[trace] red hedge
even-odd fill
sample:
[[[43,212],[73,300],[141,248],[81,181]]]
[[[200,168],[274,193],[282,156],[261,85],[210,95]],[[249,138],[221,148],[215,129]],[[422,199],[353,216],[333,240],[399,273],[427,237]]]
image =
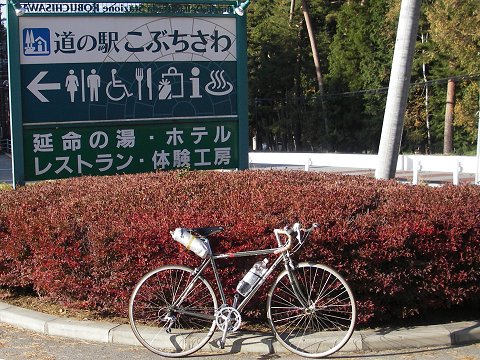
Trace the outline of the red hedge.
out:
[[[0,286],[32,286],[40,295],[75,306],[79,306],[117,315],[126,315],[129,295],[134,285],[145,272],[165,263],[180,263],[194,267],[200,260],[171,239],[168,231],[180,226],[192,227],[223,225],[227,230],[211,239],[215,252],[229,252],[276,246],[272,230],[297,221],[304,223],[317,222],[321,225],[301,254],[299,260],[315,260],[331,265],[342,273],[352,286],[358,301],[360,323],[366,324],[407,317],[437,309],[445,309],[480,296],[480,188],[473,186],[447,186],[439,188],[403,185],[390,181],[378,181],[370,178],[318,173],[276,171],[198,172],[177,171],[151,174],[105,177],[88,177],[36,184],[13,191],[0,190]],[[222,278],[230,296],[244,272],[255,262],[255,258],[223,260],[219,263]],[[249,314],[259,314],[253,302]]]

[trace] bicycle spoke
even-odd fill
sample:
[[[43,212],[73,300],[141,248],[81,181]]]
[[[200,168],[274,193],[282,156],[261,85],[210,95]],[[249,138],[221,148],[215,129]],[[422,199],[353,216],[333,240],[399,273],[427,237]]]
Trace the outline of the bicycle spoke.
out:
[[[212,288],[204,279],[196,277],[195,283],[190,282],[194,279],[191,269],[178,266],[165,266],[149,273],[136,286],[129,305],[129,313],[132,329],[135,335],[144,346],[157,354],[164,356],[183,356],[193,353],[204,345],[211,337],[215,328],[214,315],[217,308],[217,302]],[[195,315],[196,313],[211,316],[211,321]]]
[[[281,275],[270,291],[267,302],[268,310],[268,317],[272,328],[278,340],[290,350],[300,355],[308,357],[321,357],[326,356],[340,349],[349,339],[353,331],[356,311],[353,296],[346,283],[336,272],[323,265],[304,263],[298,266],[292,273],[298,285],[292,285],[286,272]],[[298,292],[306,301],[305,307],[300,305],[300,300],[296,297]],[[292,286],[300,287],[294,291]]]
[[[291,317],[292,319],[295,318],[295,320],[293,321],[288,322],[287,324],[283,325],[283,329],[281,333],[280,333],[281,335],[288,331],[288,330],[292,329],[288,335],[291,335],[292,331],[296,329],[295,325],[299,324],[304,317],[305,315],[302,314],[295,317]],[[288,320],[287,318],[286,320]]]
[[[291,297],[295,299],[296,299],[296,296],[292,288],[292,287],[289,282],[285,284],[282,283],[282,287],[280,288],[279,286],[278,290],[283,292],[285,295],[286,296]],[[289,281],[288,278],[287,281]]]
[[[297,300],[292,298],[291,299],[293,300],[291,301],[285,298],[286,297],[281,297],[277,294],[275,295],[281,298],[279,299],[281,300],[276,300],[276,303],[281,303],[283,305],[290,305],[291,308],[300,308],[299,306],[295,305],[292,301]]]

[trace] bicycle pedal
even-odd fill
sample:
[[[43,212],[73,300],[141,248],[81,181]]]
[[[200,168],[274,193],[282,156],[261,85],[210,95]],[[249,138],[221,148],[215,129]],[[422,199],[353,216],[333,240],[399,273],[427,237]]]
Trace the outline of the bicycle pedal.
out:
[[[220,339],[217,340],[217,345],[220,349],[224,349],[225,345],[225,343]]]

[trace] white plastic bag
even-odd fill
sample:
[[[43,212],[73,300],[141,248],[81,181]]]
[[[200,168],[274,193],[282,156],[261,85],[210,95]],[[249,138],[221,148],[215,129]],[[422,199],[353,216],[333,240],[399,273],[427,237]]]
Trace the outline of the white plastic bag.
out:
[[[171,234],[174,240],[182,244],[189,250],[193,251],[197,255],[204,259],[210,254],[209,250],[206,244],[200,239],[192,234],[188,229],[182,228],[176,228]]]

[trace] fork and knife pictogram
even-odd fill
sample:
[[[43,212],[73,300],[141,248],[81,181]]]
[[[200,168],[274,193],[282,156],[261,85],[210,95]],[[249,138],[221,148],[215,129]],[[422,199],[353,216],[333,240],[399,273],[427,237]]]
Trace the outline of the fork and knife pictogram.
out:
[[[144,69],[142,68],[136,68],[135,75],[136,80],[138,85],[138,100],[142,100],[142,82],[144,79]],[[152,82],[152,75],[151,68],[146,69],[146,84],[148,91],[149,100],[153,100],[153,96],[152,89],[153,91]]]

